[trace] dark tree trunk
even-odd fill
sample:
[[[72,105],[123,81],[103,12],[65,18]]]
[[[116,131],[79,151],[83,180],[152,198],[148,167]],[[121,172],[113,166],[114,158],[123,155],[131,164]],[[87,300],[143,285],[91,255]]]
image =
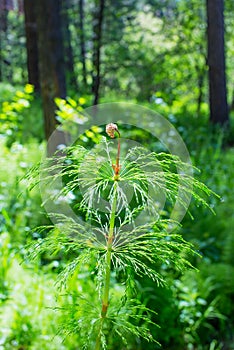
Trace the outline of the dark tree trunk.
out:
[[[201,68],[199,65],[195,66],[196,71],[197,75],[198,92],[197,101],[197,115],[199,118],[201,110],[201,105],[203,101],[204,94],[203,91],[204,87],[205,73],[206,75],[205,61],[204,64]]]
[[[80,44],[81,58],[82,68],[82,72],[83,82],[85,89],[87,86],[87,78],[86,59],[86,49],[85,45],[84,26],[84,0],[79,0],[79,28]]]
[[[223,0],[207,0],[207,25],[208,47],[208,57],[209,79],[209,89],[210,111],[210,121],[215,124],[226,125],[229,121],[227,99],[226,87],[225,64],[224,37],[224,17],[223,13],[224,9]]]
[[[7,18],[8,16],[9,6],[7,0],[0,0],[0,26],[1,32],[6,33],[7,29],[8,22]]]
[[[44,116],[45,134],[47,140],[56,127],[55,111],[56,107],[54,101],[55,97],[66,98],[66,86],[64,64],[63,45],[61,27],[60,8],[60,0],[34,0],[36,3],[37,25],[38,29],[38,44],[39,62],[40,82]]]
[[[9,65],[9,61],[5,58],[3,53],[4,49],[4,42],[8,41],[7,40],[7,34],[8,18],[7,20],[8,14],[8,7],[7,0],[4,0],[0,1],[0,81],[3,81],[6,76],[7,78],[6,74],[4,74],[6,64],[7,65]]]
[[[61,0],[62,2],[61,16],[62,20],[62,26],[64,42],[65,63],[65,66],[69,85],[76,89],[77,87],[77,81],[75,76],[74,67],[74,60],[73,49],[71,43],[71,34],[69,26],[69,18],[68,9],[69,11],[71,5],[69,0]]]
[[[36,92],[40,90],[39,75],[38,58],[37,35],[36,13],[35,10],[35,2],[30,0],[24,0],[25,27],[26,38],[27,60],[28,78],[28,82],[34,86]]]
[[[92,91],[94,95],[94,105],[98,104],[99,98],[99,94],[101,78],[101,57],[102,35],[102,25],[103,21],[104,13],[105,0],[96,0],[95,5],[93,17],[93,82]]]

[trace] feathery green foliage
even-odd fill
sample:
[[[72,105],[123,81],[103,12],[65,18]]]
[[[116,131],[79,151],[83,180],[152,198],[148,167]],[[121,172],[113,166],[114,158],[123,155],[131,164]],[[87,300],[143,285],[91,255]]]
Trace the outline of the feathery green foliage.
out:
[[[186,211],[191,195],[200,204],[208,206],[204,195],[208,196],[214,193],[193,177],[192,172],[196,170],[189,164],[183,163],[178,157],[164,153],[157,154],[140,147],[129,149],[125,157],[119,158],[121,138],[117,126],[111,123],[113,134],[118,133],[118,145],[103,138],[102,142],[90,151],[79,145],[68,147],[51,158],[45,160],[43,166],[34,168],[28,176],[32,187],[40,181],[48,188],[48,199],[55,201],[73,194],[71,206],[77,215],[75,219],[60,213],[52,215],[57,224],[38,228],[39,232],[46,232],[46,237],[37,241],[30,250],[31,258],[46,252],[56,255],[60,251],[71,259],[58,277],[59,288],[69,287],[69,281],[81,271],[84,266],[88,267],[90,278],[95,278],[96,290],[95,297],[88,301],[80,295],[76,295],[77,304],[67,309],[70,320],[62,327],[67,335],[73,332],[79,333],[84,339],[84,349],[109,349],[110,336],[114,331],[125,344],[128,332],[137,337],[142,337],[150,341],[156,339],[148,332],[151,321],[150,310],[134,301],[135,279],[147,276],[159,285],[165,283],[164,278],[157,267],[164,263],[180,271],[190,267],[189,256],[196,253],[191,244],[185,241],[178,232],[180,225],[170,218],[168,212],[177,201]],[[119,279],[124,286],[121,301],[113,297],[113,288],[119,284]],[[116,157],[116,164],[112,163]],[[40,174],[40,180],[36,175]]]

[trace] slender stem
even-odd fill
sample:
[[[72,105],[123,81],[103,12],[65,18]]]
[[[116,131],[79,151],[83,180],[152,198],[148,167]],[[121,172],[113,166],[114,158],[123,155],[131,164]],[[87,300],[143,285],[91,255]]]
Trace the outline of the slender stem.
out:
[[[116,165],[116,170],[117,174],[116,175],[120,174],[119,173],[120,168],[119,164],[120,154],[120,134],[118,130],[117,129],[118,137],[118,148],[117,152]]]
[[[107,243],[106,264],[105,278],[103,292],[103,294],[101,316],[99,331],[98,336],[96,340],[96,343],[95,350],[99,350],[101,345],[101,335],[104,322],[104,320],[106,317],[107,312],[108,308],[109,296],[110,286],[111,266],[111,262],[112,246],[114,235],[114,229],[116,213],[117,203],[117,188],[118,184],[116,180],[114,183],[114,189],[113,200],[111,208],[111,213],[110,217],[109,230]]]
[[[104,287],[103,299],[102,316],[105,317],[107,312],[109,295],[110,276],[111,268],[111,263],[112,245],[114,233],[115,215],[117,203],[117,184],[115,181],[114,185],[115,189],[114,190],[114,197],[111,210],[110,223],[108,239],[107,244],[106,266],[106,275]]]

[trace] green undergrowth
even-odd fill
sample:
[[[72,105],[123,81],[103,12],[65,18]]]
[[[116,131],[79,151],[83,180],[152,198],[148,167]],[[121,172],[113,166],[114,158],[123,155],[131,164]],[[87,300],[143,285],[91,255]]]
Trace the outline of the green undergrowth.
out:
[[[191,155],[193,162],[201,171],[199,179],[221,196],[221,200],[211,197],[211,204],[216,214],[215,216],[192,201],[190,210],[194,220],[188,215],[184,218],[182,236],[193,243],[200,256],[195,255],[191,262],[199,271],[194,270],[181,274],[163,265],[159,266],[160,272],[166,280],[166,287],[157,286],[147,278],[140,278],[136,281],[137,287],[137,299],[146,306],[153,309],[157,313],[151,319],[162,327],[150,329],[153,335],[161,344],[164,350],[190,349],[195,350],[220,350],[233,348],[233,336],[234,312],[232,300],[234,295],[233,274],[233,251],[234,247],[233,232],[234,219],[233,212],[234,151],[230,144],[223,141],[225,137],[219,130],[213,131],[205,126],[205,122],[199,122],[194,117],[189,124],[189,115],[182,120],[177,116],[169,117],[182,135]],[[57,294],[58,274],[71,258],[63,254],[54,255],[44,254],[34,263],[28,263],[25,253],[25,247],[29,242],[45,238],[38,232],[31,233],[31,229],[39,225],[44,225],[49,222],[43,211],[39,192],[35,190],[29,194],[26,181],[18,181],[32,165],[39,161],[44,150],[44,145],[39,145],[35,139],[24,144],[17,142],[12,143],[11,147],[6,147],[4,137],[1,141],[0,176],[0,345],[0,350],[21,349],[39,350],[46,349],[72,350],[81,348],[79,336],[69,333],[65,340],[61,332],[63,325],[74,325],[72,320],[77,318],[77,290],[94,300],[95,294],[94,280],[87,281],[89,271],[86,265],[80,274],[69,281],[69,293]],[[146,343],[132,336],[127,338],[128,346],[124,346],[120,350],[160,349],[159,345]],[[111,291],[113,297],[118,299],[122,293],[121,284],[118,284],[118,289]],[[110,337],[109,341],[113,349],[120,349],[119,345]],[[152,149],[158,148],[154,144],[152,139]],[[81,305],[85,301],[80,299]]]

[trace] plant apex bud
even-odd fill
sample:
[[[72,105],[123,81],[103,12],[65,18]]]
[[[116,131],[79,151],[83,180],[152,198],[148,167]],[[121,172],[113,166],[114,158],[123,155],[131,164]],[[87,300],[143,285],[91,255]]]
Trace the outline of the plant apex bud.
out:
[[[118,128],[116,124],[112,123],[108,124],[106,126],[106,133],[112,138],[114,138],[114,134],[116,130],[118,133]]]

